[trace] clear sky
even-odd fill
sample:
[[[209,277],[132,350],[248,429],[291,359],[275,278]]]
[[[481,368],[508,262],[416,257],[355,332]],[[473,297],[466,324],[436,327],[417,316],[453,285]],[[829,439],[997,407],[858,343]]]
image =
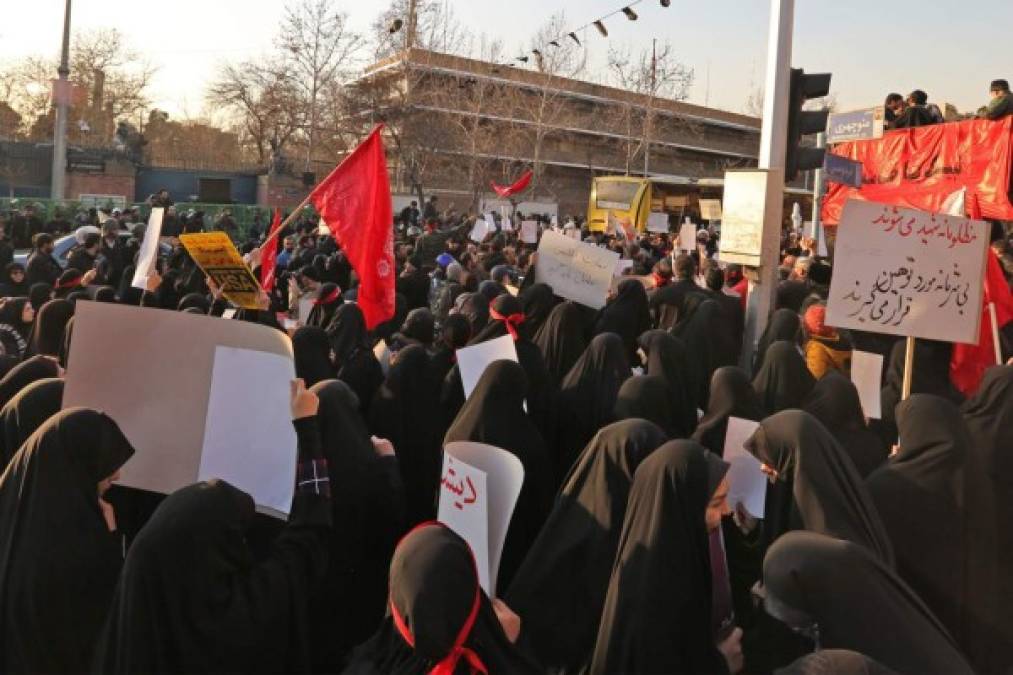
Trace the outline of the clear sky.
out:
[[[999,77],[1013,79],[1010,33],[1013,26],[1013,0],[923,0],[917,3],[893,3],[880,0],[796,0],[793,64],[813,72],[830,70],[840,110],[880,104],[887,93],[924,89],[936,103],[951,102],[964,112],[986,103],[989,80]],[[151,93],[155,105],[176,114],[198,115],[204,106],[204,89],[220,60],[253,57],[269,49],[282,12],[283,0],[74,0],[74,28],[115,26],[128,35],[132,44],[159,68]],[[751,83],[762,84],[765,66],[768,0],[673,0],[666,10],[655,0],[644,0],[636,7],[641,19],[632,23],[619,14],[607,22],[613,47],[649,47],[653,38],[671,41],[682,61],[695,69],[696,79],[689,100],[742,113]],[[619,7],[622,0],[448,0],[461,23],[475,34],[501,39],[509,50],[519,49],[542,22],[563,9],[571,26],[577,27]],[[29,54],[58,53],[64,0],[5,0],[0,25],[0,63]],[[364,29],[387,4],[386,0],[334,0],[358,29]],[[603,64],[608,42],[592,30],[581,35],[592,64]]]

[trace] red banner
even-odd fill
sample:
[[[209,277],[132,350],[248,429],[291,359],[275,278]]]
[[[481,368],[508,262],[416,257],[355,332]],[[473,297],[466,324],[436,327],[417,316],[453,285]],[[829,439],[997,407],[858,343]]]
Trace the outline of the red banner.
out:
[[[1010,201],[1010,176],[1013,153],[1013,117],[1008,116],[999,121],[971,120],[887,132],[882,139],[840,143],[831,149],[834,154],[863,162],[863,186],[858,189],[839,184],[830,184],[822,208],[822,218],[825,224],[836,225],[845,203],[850,197],[932,212],[941,212],[945,199],[961,188],[967,188],[967,195],[977,194],[983,218],[1013,220],[1013,205]]]

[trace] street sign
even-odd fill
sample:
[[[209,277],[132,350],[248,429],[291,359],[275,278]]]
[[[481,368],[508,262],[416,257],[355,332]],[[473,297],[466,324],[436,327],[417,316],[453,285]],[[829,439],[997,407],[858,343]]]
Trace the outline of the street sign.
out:
[[[829,116],[827,124],[827,143],[831,144],[846,141],[863,140],[881,138],[884,130],[884,111],[882,107],[867,109],[842,113],[833,113]]]
[[[823,168],[825,180],[833,182],[843,184],[859,189],[862,185],[862,163],[829,152],[825,155]]]

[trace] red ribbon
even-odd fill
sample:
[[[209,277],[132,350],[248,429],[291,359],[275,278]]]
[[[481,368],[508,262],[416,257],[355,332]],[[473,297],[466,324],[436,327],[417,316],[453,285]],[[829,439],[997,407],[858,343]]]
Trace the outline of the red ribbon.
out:
[[[475,570],[475,591],[474,598],[470,612],[455,640],[454,644],[446,656],[429,671],[429,675],[453,675],[459,661],[463,657],[469,665],[472,675],[479,673],[483,675],[488,675],[488,671],[478,654],[464,645],[471,632],[478,615],[481,603],[481,590],[477,580],[477,569],[474,556],[469,547],[473,569]],[[395,626],[402,637],[410,647],[415,648],[415,640],[399,611],[391,598],[390,606]],[[418,525],[405,535],[406,537],[417,529],[431,525],[446,526],[436,521],[429,521]]]
[[[72,288],[80,286],[83,277],[83,276],[74,277],[70,279],[63,283],[56,282],[56,289],[61,289]]]
[[[337,288],[324,298],[319,298],[314,301],[314,306],[318,306],[331,303],[337,300],[340,295],[340,288]]]
[[[519,337],[517,327],[524,322],[526,317],[523,313],[516,313],[505,316],[494,309],[490,308],[490,316],[495,320],[503,321],[514,341],[518,341]]]
[[[655,271],[652,275],[655,288],[660,288],[668,285],[670,278],[667,278],[656,272]]]

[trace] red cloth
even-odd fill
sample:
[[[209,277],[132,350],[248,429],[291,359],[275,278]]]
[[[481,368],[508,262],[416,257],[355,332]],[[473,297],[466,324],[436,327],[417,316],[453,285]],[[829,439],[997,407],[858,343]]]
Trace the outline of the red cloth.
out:
[[[731,287],[734,292],[738,293],[740,301],[743,311],[745,311],[747,306],[748,288],[748,278],[743,277],[738,283]]]
[[[993,250],[989,248],[986,265],[982,314],[978,345],[958,343],[954,345],[950,365],[950,377],[955,387],[969,397],[977,390],[986,369],[997,364],[996,359],[989,303],[995,303],[997,329],[1000,329],[1013,319],[1013,299],[999,262]]]
[[[311,193],[310,199],[337,240],[360,280],[357,302],[363,313],[368,330],[389,319],[394,315],[395,292],[392,206],[384,147],[381,138],[382,124],[378,124],[366,139],[347,156]]]
[[[999,121],[971,120],[887,132],[881,139],[840,143],[831,148],[834,154],[862,162],[863,186],[857,189],[841,184],[831,184],[823,202],[822,219],[825,224],[837,225],[846,199],[855,198],[938,213],[947,197],[963,187],[978,196],[983,217],[993,219],[1013,220],[1013,208],[1008,195],[1013,153],[1013,117],[1008,116]]]
[[[516,313],[508,315],[504,315],[494,309],[490,308],[490,317],[494,320],[502,321],[505,325],[514,342],[519,339],[519,335],[517,327],[524,322],[526,317],[523,313]]]
[[[501,198],[505,198],[523,191],[530,183],[534,173],[529,169],[513,184],[506,186],[500,186],[493,182],[490,183],[492,188]]]
[[[276,281],[275,274],[278,242],[275,233],[281,224],[281,213],[279,208],[275,208],[273,219],[268,234],[268,240],[262,251],[260,270],[260,278],[261,284],[264,290],[270,294]]]

